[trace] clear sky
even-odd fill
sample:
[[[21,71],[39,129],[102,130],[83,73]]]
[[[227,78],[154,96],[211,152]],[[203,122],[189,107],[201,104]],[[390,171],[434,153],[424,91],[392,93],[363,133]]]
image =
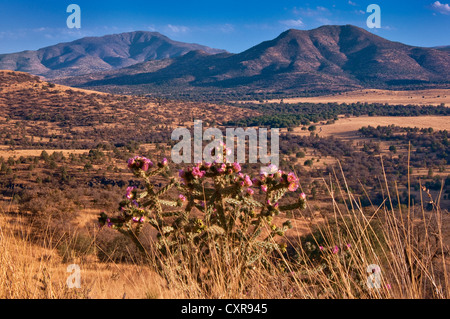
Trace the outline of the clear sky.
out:
[[[71,41],[86,36],[94,36],[140,30],[147,31],[157,31],[175,40],[186,42],[192,42],[227,50],[234,53],[240,52],[263,41],[273,39],[282,32],[291,28],[307,30],[326,24],[338,25],[351,24],[364,28],[390,40],[402,42],[409,45],[424,46],[450,45],[450,0],[316,0],[278,0],[274,1],[258,0],[185,0],[181,1],[153,0],[109,0],[33,0],[23,1],[0,0],[0,54],[28,50],[33,50],[58,43]],[[81,29],[69,29],[66,24],[67,17],[71,14],[66,12],[67,6],[72,3],[81,6]],[[373,3],[381,7],[381,29],[369,29],[366,24],[367,17],[371,14],[366,12],[367,6]]]

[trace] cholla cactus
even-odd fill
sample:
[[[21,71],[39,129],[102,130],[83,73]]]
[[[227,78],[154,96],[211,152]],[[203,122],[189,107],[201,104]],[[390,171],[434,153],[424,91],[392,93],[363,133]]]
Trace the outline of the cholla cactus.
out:
[[[120,216],[111,218],[103,212],[99,219],[100,225],[107,225],[131,237],[142,250],[137,236],[146,222],[158,231],[157,247],[163,256],[177,257],[195,252],[202,256],[197,264],[190,265],[191,271],[200,274],[201,262],[207,261],[213,247],[222,259],[232,259],[234,255],[244,256],[242,275],[255,265],[268,265],[266,258],[274,251],[284,251],[286,246],[276,241],[275,237],[284,235],[287,230],[292,227],[290,221],[286,221],[280,227],[273,224],[273,217],[284,211],[305,208],[305,194],[300,194],[295,202],[287,205],[278,204],[280,200],[288,191],[295,192],[298,187],[298,179],[294,173],[286,173],[278,169],[272,174],[265,173],[253,178],[241,172],[241,166],[237,163],[209,163],[199,163],[192,167],[179,171],[177,176],[170,175],[168,161],[164,159],[154,167],[152,160],[138,156],[128,160],[128,165],[134,174],[144,180],[145,189],[141,191],[133,187],[129,187],[126,192],[126,199],[120,203]],[[168,184],[156,190],[151,180],[158,175],[169,178]],[[258,190],[261,196],[254,195]],[[260,196],[264,200],[256,200]],[[224,149],[224,156],[228,155]]]

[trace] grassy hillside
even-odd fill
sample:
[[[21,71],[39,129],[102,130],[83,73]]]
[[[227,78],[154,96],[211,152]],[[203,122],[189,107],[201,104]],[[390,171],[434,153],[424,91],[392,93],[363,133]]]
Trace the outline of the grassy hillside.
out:
[[[294,104],[283,107],[278,103],[237,105],[186,102],[137,96],[122,96],[79,90],[53,84],[21,72],[0,71],[0,298],[450,298],[448,277],[450,233],[448,209],[450,204],[448,137],[449,129],[444,107],[420,107],[399,105],[377,110],[376,105],[350,104],[334,108],[327,104]],[[276,232],[290,219],[293,227],[285,231],[279,244],[285,244],[286,251],[277,250],[259,255],[268,263],[258,263],[241,277],[242,261],[247,258],[243,250],[237,250],[232,260],[219,255],[205,259],[193,249],[181,259],[170,254],[162,255],[158,245],[158,232],[147,224],[138,237],[146,251],[142,254],[133,242],[113,228],[98,226],[98,218],[102,212],[118,217],[124,211],[118,208],[131,186],[143,192],[145,181],[128,170],[127,160],[137,155],[148,157],[156,163],[165,157],[170,159],[170,133],[177,126],[191,127],[193,118],[203,119],[206,127],[212,126],[224,129],[229,122],[246,123],[256,118],[284,115],[303,116],[309,121],[282,129],[280,139],[281,169],[295,174],[299,179],[299,189],[286,195],[286,201],[296,200],[303,191],[306,197],[306,208],[279,212],[272,220]],[[68,289],[66,284],[68,264],[77,264],[81,267],[82,289]],[[382,274],[380,288],[369,288],[367,266],[377,264]],[[149,182],[157,190],[163,190],[170,176],[162,174]],[[259,165],[242,165],[243,174],[258,175]],[[264,202],[264,192],[253,185],[255,199]],[[199,283],[198,274],[209,274],[207,286]],[[199,218],[206,208],[200,205],[190,218]],[[269,224],[262,224],[262,237],[273,231]],[[194,275],[188,266],[200,262],[200,272]],[[189,165],[174,165],[168,161],[173,173]],[[204,242],[214,248],[216,242],[211,238]],[[365,116],[367,110],[375,112],[372,116]],[[174,213],[170,207],[162,213]],[[173,189],[169,196],[179,196]],[[261,213],[257,208],[252,214]]]

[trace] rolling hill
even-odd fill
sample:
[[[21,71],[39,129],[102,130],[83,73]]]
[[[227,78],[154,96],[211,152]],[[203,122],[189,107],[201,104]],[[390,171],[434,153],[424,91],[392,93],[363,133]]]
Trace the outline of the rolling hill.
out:
[[[260,114],[257,112],[236,107],[206,103],[180,102],[146,97],[115,95],[63,86],[40,80],[39,77],[22,72],[0,70],[0,147],[24,149],[89,149],[101,143],[115,144],[167,142],[174,127],[192,125],[192,118],[200,119],[208,123],[225,123],[233,119]]]

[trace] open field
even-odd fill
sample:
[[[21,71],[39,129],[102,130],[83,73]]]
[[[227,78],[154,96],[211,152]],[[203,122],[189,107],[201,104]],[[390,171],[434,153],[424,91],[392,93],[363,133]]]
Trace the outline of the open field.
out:
[[[38,149],[16,150],[12,150],[7,147],[3,146],[0,146],[0,157],[8,158],[10,157],[17,158],[23,156],[23,157],[34,156],[40,156],[40,155],[44,150],[50,155],[51,155],[55,152],[61,153],[65,156],[68,156],[70,154],[84,154],[89,152],[89,150],[77,149]]]
[[[450,106],[450,89],[435,89],[411,91],[396,91],[371,89],[369,90],[360,90],[324,96],[299,98],[291,98],[283,99],[283,103],[358,103],[385,103],[395,105],[399,104],[428,105],[441,105],[443,102],[446,106]],[[281,99],[278,99],[265,101],[271,103],[280,103]]]
[[[367,116],[363,116],[359,117],[340,117],[339,120],[332,124],[323,124],[317,125],[316,133],[323,137],[330,136],[347,139],[355,139],[359,137],[358,130],[364,126],[383,126],[394,125],[402,127],[433,128],[435,130],[445,130],[450,131],[450,122],[449,118],[440,116],[429,116],[407,117],[401,117],[379,116],[375,117]],[[310,132],[297,128],[293,130],[298,134],[309,135]]]

